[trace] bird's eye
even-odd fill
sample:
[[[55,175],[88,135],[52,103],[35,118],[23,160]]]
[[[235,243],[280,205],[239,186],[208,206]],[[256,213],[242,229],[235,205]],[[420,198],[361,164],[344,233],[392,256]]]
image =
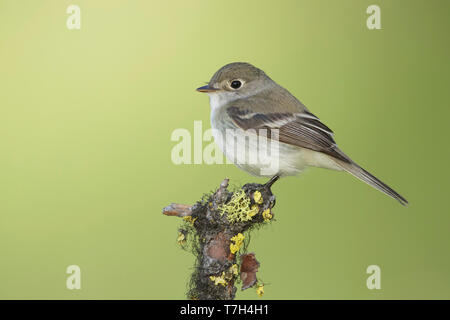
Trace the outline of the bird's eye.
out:
[[[231,87],[231,88],[235,89],[239,89],[242,85],[242,82],[238,80],[233,80],[230,85]]]

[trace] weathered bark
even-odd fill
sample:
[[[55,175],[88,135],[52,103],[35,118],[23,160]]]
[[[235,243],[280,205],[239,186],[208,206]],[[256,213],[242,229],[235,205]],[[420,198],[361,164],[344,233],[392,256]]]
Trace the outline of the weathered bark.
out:
[[[183,217],[186,222],[180,229],[179,243],[185,246],[189,243],[193,252],[197,259],[194,273],[192,274],[187,295],[189,299],[216,299],[227,300],[236,298],[236,282],[242,282],[242,290],[255,285],[257,281],[256,274],[259,264],[253,253],[242,254],[238,262],[237,254],[245,252],[248,243],[249,233],[253,227],[269,222],[274,215],[271,210],[275,204],[275,199],[269,187],[259,184],[247,184],[234,192],[228,191],[228,179],[225,179],[214,193],[203,199],[192,206],[176,204],[172,204],[163,209],[164,215]],[[245,236],[245,244],[241,242]]]

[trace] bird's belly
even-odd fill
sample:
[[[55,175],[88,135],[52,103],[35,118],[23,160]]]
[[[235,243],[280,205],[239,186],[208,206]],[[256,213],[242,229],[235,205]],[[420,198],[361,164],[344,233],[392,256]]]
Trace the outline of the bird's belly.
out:
[[[303,158],[303,153],[301,148],[289,145],[257,135],[255,131],[249,130],[245,131],[238,129],[229,122],[225,120],[218,123],[213,121],[213,134],[215,142],[226,156],[229,163],[232,163],[241,169],[255,176],[292,175],[296,175],[304,169],[306,164]]]

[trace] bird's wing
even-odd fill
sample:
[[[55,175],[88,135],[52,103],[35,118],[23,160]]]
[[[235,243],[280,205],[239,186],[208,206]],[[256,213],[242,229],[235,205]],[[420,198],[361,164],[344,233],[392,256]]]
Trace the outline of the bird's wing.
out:
[[[286,112],[256,113],[241,106],[237,108],[231,104],[226,110],[228,115],[237,126],[244,130],[255,129],[258,134],[259,129],[267,129],[270,133],[270,129],[278,129],[279,139],[280,142],[324,153],[340,160],[351,163],[351,160],[337,148],[334,138],[333,132],[314,115],[306,110],[302,110],[296,113]]]

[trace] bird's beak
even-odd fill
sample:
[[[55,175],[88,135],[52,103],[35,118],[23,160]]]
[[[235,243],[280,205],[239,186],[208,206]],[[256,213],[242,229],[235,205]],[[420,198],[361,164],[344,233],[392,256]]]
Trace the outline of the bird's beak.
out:
[[[219,89],[214,88],[209,86],[210,85],[206,85],[201,87],[200,87],[196,89],[196,91],[204,93],[215,92],[219,90]]]

